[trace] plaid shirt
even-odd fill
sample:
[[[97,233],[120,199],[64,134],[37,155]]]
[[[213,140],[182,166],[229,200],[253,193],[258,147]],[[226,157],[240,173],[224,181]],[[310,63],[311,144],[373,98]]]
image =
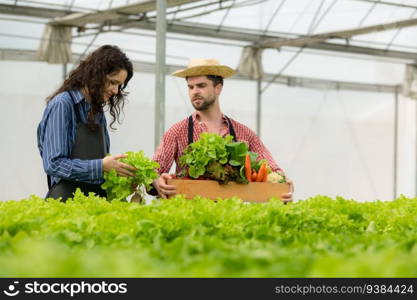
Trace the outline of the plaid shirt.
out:
[[[180,173],[181,169],[179,166],[179,160],[188,144],[188,116],[187,118],[175,124],[169,129],[165,133],[152,159],[156,161],[161,165],[158,170],[159,174],[168,173],[175,159],[176,167],[176,173]],[[273,171],[283,171],[274,160],[271,154],[253,131],[246,126],[230,118],[232,124],[236,134],[237,141],[245,142],[249,146],[249,150],[259,154],[258,158],[267,160],[269,165]],[[208,132],[207,125],[200,121],[200,117],[198,112],[194,112],[192,116],[194,125],[193,132],[194,141],[196,141],[202,132]],[[219,133],[222,136],[229,134],[228,122],[223,114],[223,126]]]

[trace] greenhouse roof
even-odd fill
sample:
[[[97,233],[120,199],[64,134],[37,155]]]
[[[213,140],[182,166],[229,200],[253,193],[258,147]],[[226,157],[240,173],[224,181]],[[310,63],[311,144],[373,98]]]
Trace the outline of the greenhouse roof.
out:
[[[168,64],[185,65],[191,57],[208,55],[214,53],[218,59],[237,68],[243,47],[262,49],[262,62],[266,73],[329,80],[355,81],[370,84],[398,84],[402,82],[403,68],[398,67],[396,72],[386,78],[350,78],[348,74],[330,75],[313,63],[327,58],[333,67],[335,61],[367,69],[367,64],[382,66],[414,63],[417,57],[417,42],[414,38],[416,29],[417,3],[413,1],[329,0],[271,1],[267,0],[167,0],[167,45],[166,58]],[[73,26],[71,48],[74,53],[82,53],[103,43],[116,43],[134,59],[146,62],[155,62],[155,1],[146,0],[134,1],[111,0],[65,1],[2,0],[0,4],[1,41],[0,48],[9,49],[37,50],[40,46],[45,24]],[[308,69],[304,67],[307,62],[313,64]]]

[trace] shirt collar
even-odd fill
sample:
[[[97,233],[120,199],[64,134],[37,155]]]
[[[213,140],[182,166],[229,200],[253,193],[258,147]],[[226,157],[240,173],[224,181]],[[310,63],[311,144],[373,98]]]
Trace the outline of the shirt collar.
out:
[[[86,99],[85,98],[85,97],[81,91],[82,90],[72,90],[70,91],[74,98],[75,104],[77,104]]]

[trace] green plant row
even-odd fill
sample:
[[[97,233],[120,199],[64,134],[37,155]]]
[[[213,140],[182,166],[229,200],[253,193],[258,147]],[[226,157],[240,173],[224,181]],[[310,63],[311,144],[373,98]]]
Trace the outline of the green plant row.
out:
[[[272,200],[267,203],[245,203],[236,198],[216,201],[200,198],[186,200],[181,196],[166,200],[159,200],[147,205],[117,201],[110,202],[92,195],[87,197],[78,192],[73,199],[65,203],[54,200],[44,200],[35,196],[19,201],[0,202],[0,276],[5,277],[247,277],[417,277],[417,199],[400,198],[390,202],[374,202],[360,203],[353,200],[320,196],[286,205],[277,200]]]

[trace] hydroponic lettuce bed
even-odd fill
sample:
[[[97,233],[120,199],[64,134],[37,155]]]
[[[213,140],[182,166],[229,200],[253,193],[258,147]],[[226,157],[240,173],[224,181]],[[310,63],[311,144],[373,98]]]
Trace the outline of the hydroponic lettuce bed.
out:
[[[208,277],[417,277],[417,199],[401,198],[391,202],[358,203],[352,200],[334,199],[320,196],[288,205],[273,200],[267,203],[244,203],[236,198],[216,202],[200,198],[189,201],[180,196],[167,200],[160,200],[148,205],[115,201],[111,202],[93,196],[89,198],[78,194],[73,201],[63,203],[53,200],[48,202],[36,197],[20,201],[0,202],[0,276],[9,277]]]

